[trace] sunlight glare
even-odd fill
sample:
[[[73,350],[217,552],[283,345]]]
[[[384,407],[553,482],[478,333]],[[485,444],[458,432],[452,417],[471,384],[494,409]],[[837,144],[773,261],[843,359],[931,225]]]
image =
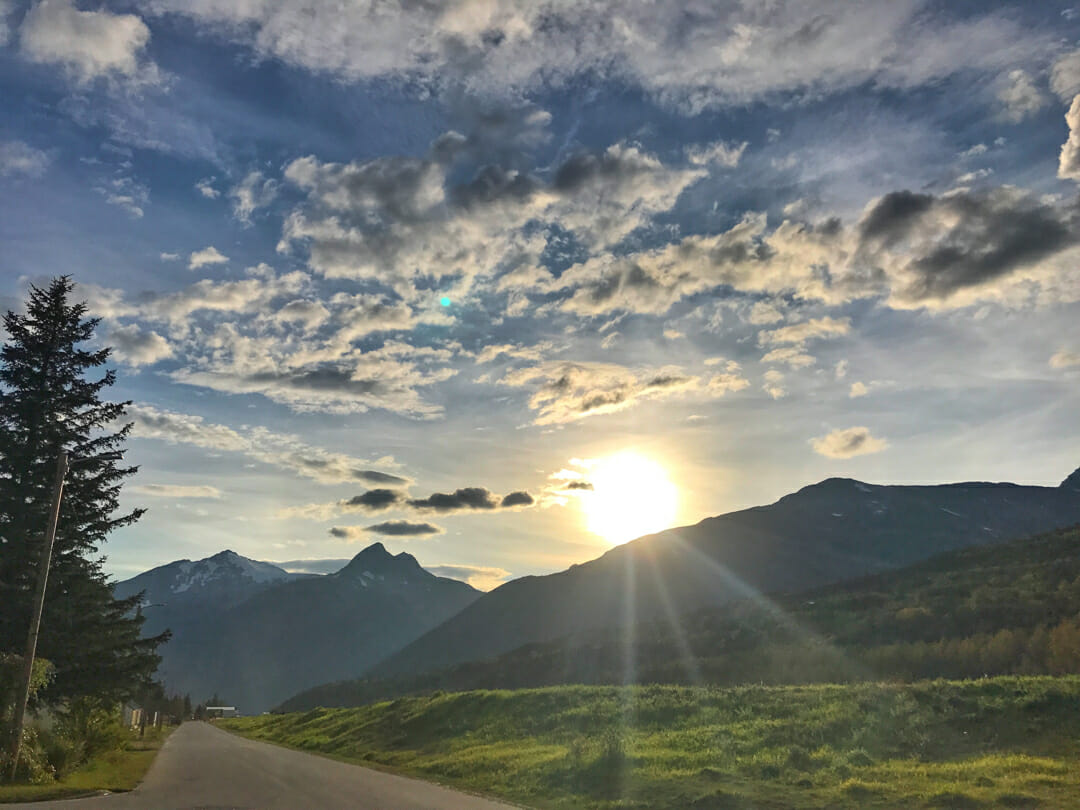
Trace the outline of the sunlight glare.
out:
[[[637,537],[671,527],[675,521],[678,499],[677,488],[660,464],[635,452],[626,451],[596,461],[587,475],[593,489],[583,494],[582,502],[588,529],[616,546]]]

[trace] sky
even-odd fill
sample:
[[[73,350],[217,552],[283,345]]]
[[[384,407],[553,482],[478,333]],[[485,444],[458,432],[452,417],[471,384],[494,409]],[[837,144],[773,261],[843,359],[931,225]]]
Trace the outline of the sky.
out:
[[[109,540],[107,570],[121,578],[178,558],[198,559],[226,548],[264,560],[346,559],[373,541],[482,588],[595,558],[639,525],[642,533],[773,500],[831,475],[889,484],[998,479],[1054,486],[1079,465],[1080,350],[1080,10],[1067,3],[791,0],[658,3],[503,0],[397,3],[381,0],[150,0],[130,2],[0,0],[0,306],[18,310],[29,286],[68,273],[100,322],[97,341],[113,347],[118,379],[111,396],[131,400],[128,459],[140,468],[124,490],[123,505],[150,508],[143,520]],[[595,530],[604,508],[623,534]]]

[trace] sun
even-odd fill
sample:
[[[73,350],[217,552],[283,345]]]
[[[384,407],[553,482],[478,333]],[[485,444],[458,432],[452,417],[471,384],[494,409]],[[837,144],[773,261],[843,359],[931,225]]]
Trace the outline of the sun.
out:
[[[586,475],[593,489],[583,492],[581,500],[588,529],[616,546],[643,535],[669,528],[674,524],[678,503],[677,488],[660,464],[633,451],[626,451],[594,461]]]

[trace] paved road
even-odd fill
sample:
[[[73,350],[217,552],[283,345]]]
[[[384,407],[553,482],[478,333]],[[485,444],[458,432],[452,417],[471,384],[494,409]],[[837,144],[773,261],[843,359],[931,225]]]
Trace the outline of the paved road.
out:
[[[510,810],[510,806],[418,781],[241,738],[199,721],[181,725],[167,740],[142,784],[130,793],[65,801],[11,805],[3,807],[48,810],[337,810],[342,807],[363,810]]]

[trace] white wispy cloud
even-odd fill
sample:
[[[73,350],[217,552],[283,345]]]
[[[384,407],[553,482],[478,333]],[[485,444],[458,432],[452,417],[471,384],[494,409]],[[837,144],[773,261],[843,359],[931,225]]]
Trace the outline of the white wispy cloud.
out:
[[[374,467],[393,465],[393,459],[383,458],[371,461],[313,446],[294,435],[277,433],[260,427],[231,428],[225,425],[208,422],[199,416],[170,411],[143,404],[129,406],[125,419],[133,424],[132,435],[139,438],[186,444],[217,452],[234,452],[243,454],[254,460],[324,484],[406,482],[407,478],[380,470]]]
[[[192,252],[189,257],[188,268],[194,270],[210,265],[223,264],[228,262],[228,257],[223,254],[215,247],[211,245],[205,248]]]
[[[42,150],[37,149],[21,141],[5,141],[0,143],[0,176],[8,176],[21,175],[29,177],[39,177],[45,172],[51,162],[49,154]]]
[[[79,83],[84,84],[98,78],[116,78],[148,84],[156,83],[161,79],[157,68],[144,54],[150,39],[150,30],[139,16],[132,14],[115,14],[105,9],[83,10],[76,8],[72,0],[42,0],[30,7],[23,20],[19,32],[20,51],[24,58],[36,62],[60,65]]]
[[[131,486],[130,491],[146,496],[172,498],[219,499],[222,494],[218,488],[207,485],[144,484]]]

